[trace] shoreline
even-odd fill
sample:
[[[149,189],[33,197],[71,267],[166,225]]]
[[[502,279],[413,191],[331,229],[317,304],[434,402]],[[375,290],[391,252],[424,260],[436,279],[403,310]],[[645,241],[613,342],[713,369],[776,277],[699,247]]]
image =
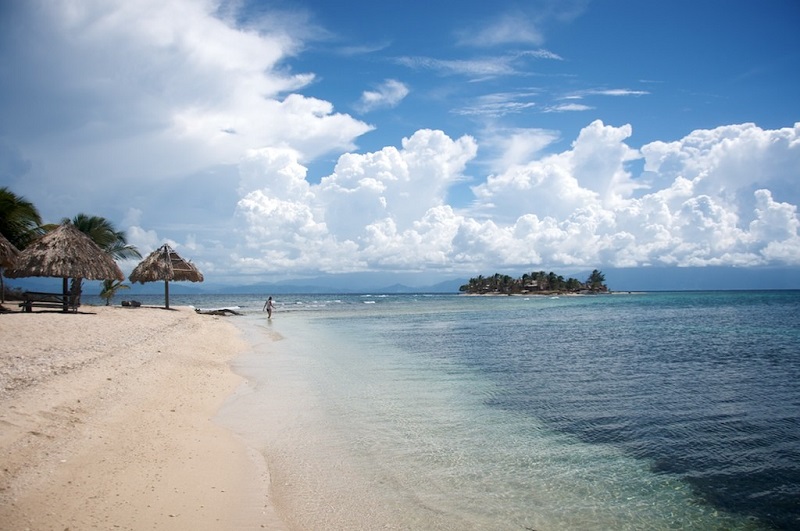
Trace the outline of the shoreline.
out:
[[[7,529],[157,528],[162,529],[285,529],[270,502],[269,474],[263,457],[238,436],[213,420],[224,402],[244,380],[231,369],[231,361],[250,347],[234,324],[216,316],[201,315],[187,307],[176,308],[83,306],[76,315],[57,312],[11,313],[0,314],[0,455],[0,520]]]

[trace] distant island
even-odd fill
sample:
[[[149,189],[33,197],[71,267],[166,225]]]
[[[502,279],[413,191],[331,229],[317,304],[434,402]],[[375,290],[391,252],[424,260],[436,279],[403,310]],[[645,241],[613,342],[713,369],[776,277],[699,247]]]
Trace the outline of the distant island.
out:
[[[584,283],[572,277],[564,280],[564,277],[553,272],[546,273],[542,271],[524,274],[517,278],[497,273],[492,276],[485,277],[481,275],[469,279],[468,283],[459,287],[459,291],[467,294],[488,295],[515,295],[524,294],[545,295],[579,293],[608,293],[609,289],[605,283],[605,275],[595,268]]]

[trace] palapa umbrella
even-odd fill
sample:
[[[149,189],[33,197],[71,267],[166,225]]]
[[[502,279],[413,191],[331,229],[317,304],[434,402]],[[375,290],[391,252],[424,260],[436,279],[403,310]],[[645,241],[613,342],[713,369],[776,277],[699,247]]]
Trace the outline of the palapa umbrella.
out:
[[[3,268],[13,267],[16,261],[16,258],[19,254],[19,250],[0,232],[0,303],[4,303],[5,287],[4,289],[3,272]]]
[[[129,276],[130,281],[143,283],[161,280],[165,281],[165,307],[169,310],[169,281],[183,281],[200,282],[204,280],[202,273],[190,262],[181,258],[169,245],[166,244],[154,251],[135,267]]]
[[[20,252],[13,267],[5,273],[9,278],[30,277],[34,276],[45,277],[59,277],[63,278],[64,311],[68,311],[68,278],[78,278],[92,280],[104,280],[109,279],[124,280],[124,275],[112,257],[97,245],[93,240],[70,223],[66,221],[53,231],[45,234],[33,242]]]

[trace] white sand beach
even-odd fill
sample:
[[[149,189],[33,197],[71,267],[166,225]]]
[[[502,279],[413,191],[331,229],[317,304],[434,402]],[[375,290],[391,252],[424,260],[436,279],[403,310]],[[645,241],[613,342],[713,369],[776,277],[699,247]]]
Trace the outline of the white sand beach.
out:
[[[216,411],[242,380],[229,369],[229,361],[248,347],[227,317],[196,314],[192,309],[131,308],[83,306],[78,314],[46,312],[0,314],[0,528],[5,530],[126,529],[212,530],[227,529],[285,529],[270,504],[268,472],[261,455],[247,447],[240,438],[212,422]]]

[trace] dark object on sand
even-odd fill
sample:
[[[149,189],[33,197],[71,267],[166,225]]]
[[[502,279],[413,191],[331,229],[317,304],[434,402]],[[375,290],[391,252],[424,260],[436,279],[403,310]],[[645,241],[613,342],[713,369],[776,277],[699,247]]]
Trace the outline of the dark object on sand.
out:
[[[243,315],[230,308],[209,309],[205,309],[195,308],[196,313],[208,315]]]

